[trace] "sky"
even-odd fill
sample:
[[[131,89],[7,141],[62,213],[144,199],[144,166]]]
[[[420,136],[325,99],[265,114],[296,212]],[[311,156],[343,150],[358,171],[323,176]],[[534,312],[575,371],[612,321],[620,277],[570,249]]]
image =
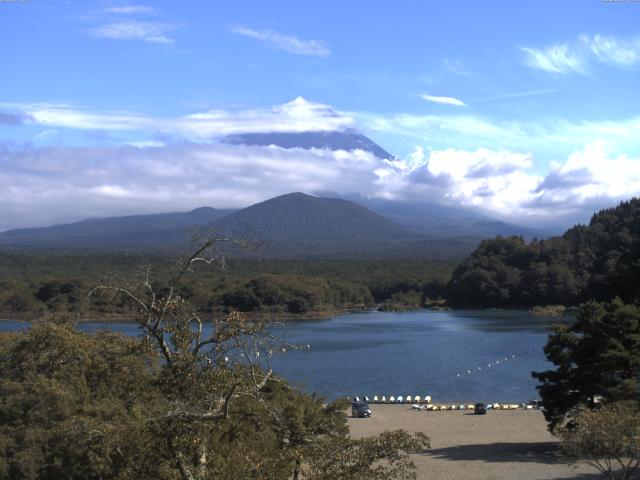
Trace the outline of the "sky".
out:
[[[638,194],[640,187],[640,1],[581,0],[519,2],[489,1],[302,2],[298,1],[168,2],[0,0],[0,230],[60,223],[91,217],[187,210],[205,205],[217,208],[239,208],[291,191],[443,203],[466,208],[527,226],[562,226],[587,221],[593,212]],[[384,161],[368,153],[225,145],[218,142],[224,135],[254,132],[332,131],[356,128],[398,158]]]

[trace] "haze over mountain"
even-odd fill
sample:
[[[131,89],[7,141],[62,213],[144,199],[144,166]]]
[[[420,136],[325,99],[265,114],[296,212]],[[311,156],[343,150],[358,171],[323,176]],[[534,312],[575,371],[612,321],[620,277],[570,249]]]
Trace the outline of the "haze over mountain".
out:
[[[235,210],[218,210],[208,207],[202,207],[186,212],[178,212],[144,215],[136,215],[95,219],[91,218],[77,222],[40,228],[17,229],[0,233],[0,245],[18,247],[31,247],[65,249],[117,250],[131,248],[144,248],[162,246],[183,245],[188,237],[188,232],[195,227],[204,227]]]
[[[501,221],[476,212],[472,210],[443,205],[435,202],[423,202],[396,200],[371,199],[351,197],[352,201],[360,204],[388,218],[404,228],[417,233],[427,234],[440,237],[450,237],[467,236],[487,238],[498,236],[522,236],[527,239],[534,238],[545,238],[558,233],[553,229],[536,229]]]

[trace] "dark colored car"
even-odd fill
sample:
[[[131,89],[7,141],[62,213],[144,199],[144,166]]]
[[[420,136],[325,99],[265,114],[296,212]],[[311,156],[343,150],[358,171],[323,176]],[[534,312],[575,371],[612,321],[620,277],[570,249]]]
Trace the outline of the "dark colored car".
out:
[[[476,403],[474,409],[474,414],[479,415],[485,415],[487,412],[486,405],[483,403]]]
[[[355,418],[367,418],[371,417],[372,413],[369,406],[368,402],[357,401],[359,402],[352,402],[352,416]]]

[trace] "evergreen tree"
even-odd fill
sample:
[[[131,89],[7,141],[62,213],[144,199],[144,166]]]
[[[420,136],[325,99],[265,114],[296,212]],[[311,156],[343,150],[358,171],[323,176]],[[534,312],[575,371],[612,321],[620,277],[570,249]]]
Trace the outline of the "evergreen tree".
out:
[[[543,402],[545,416],[552,430],[561,425],[581,409],[594,407],[598,401],[611,402],[630,400],[640,400],[640,307],[626,304],[617,298],[608,304],[589,302],[580,307],[576,322],[572,326],[560,325],[555,327],[545,347],[546,358],[557,367],[553,370],[532,373],[541,383],[538,388]]]

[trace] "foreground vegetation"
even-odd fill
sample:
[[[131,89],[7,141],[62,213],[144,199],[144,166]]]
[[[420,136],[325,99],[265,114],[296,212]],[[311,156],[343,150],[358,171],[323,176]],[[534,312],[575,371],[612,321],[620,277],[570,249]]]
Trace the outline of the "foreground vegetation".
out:
[[[59,316],[56,321],[36,322],[27,331],[0,335],[0,478],[14,480],[52,478],[118,480],[145,478],[190,480],[302,478],[307,479],[415,479],[414,467],[407,456],[429,446],[428,437],[395,431],[358,441],[348,437],[343,400],[327,404],[324,399],[294,391],[270,369],[270,358],[274,353],[293,348],[271,335],[265,323],[249,321],[240,312],[213,318],[210,336],[203,335],[204,320],[196,305],[180,295],[182,283],[193,273],[194,264],[213,262],[207,251],[210,242],[183,264],[176,274],[158,288],[149,276],[132,286],[98,285],[88,292],[94,298],[117,296],[135,315],[144,335],[137,339],[110,332],[87,334],[76,331],[68,316]]]
[[[347,310],[369,308],[383,303],[387,309],[407,309],[420,308],[428,298],[441,297],[455,264],[451,262],[423,261],[349,261],[327,260],[323,261],[242,261],[229,262],[224,270],[196,267],[198,275],[190,276],[180,287],[180,295],[194,303],[203,312],[209,314],[234,311],[270,313],[278,316],[297,317],[327,315]],[[98,281],[104,284],[128,284],[144,280],[149,267],[158,288],[176,266],[170,256],[147,257],[118,255],[108,256],[41,256],[0,254],[0,312],[7,318],[36,318],[54,312],[77,311],[88,289]],[[119,314],[130,315],[123,304],[111,302],[107,305],[94,304],[93,316],[102,318]]]
[[[625,480],[636,478],[640,464],[640,306],[632,304],[625,304],[617,297],[610,303],[587,302],[581,306],[572,325],[557,325],[550,335],[544,353],[555,368],[541,372],[534,372],[533,376],[540,381],[539,390],[550,431],[561,437],[564,455],[572,461],[588,463],[598,469],[606,478]]]
[[[638,470],[640,466],[640,407],[637,402],[618,402],[607,404],[596,410],[585,409],[579,412],[575,417],[571,428],[566,427],[560,430],[562,441],[562,449],[565,457],[574,462],[584,462],[594,467],[606,478],[612,480],[630,480],[638,477]]]

